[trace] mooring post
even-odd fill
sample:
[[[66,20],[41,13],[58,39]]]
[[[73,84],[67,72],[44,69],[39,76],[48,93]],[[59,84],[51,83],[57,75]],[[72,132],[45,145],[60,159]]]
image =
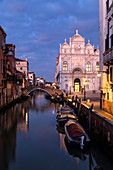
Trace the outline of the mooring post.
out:
[[[82,98],[80,98],[79,102],[78,113],[78,118],[80,113],[81,108]]]
[[[76,109],[77,101],[77,96],[76,94],[75,103],[75,107]]]
[[[90,136],[91,124],[91,114],[93,107],[93,103],[89,109],[89,136]]]

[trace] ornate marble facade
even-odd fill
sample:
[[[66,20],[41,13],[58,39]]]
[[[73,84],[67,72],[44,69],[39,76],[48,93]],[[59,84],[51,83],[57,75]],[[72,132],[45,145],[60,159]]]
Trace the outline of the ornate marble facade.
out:
[[[76,30],[76,34],[69,40],[69,45],[66,41],[66,39],[65,38],[65,42],[62,46],[60,43],[60,51],[59,55],[56,60],[57,61],[57,65],[56,72],[54,77],[56,85],[60,87],[60,89],[67,91],[76,92],[78,92],[84,89],[84,76],[86,79],[87,83],[86,87],[86,91],[98,91],[99,89],[99,78],[97,77],[97,73],[99,69],[99,49],[94,49],[94,46],[91,45],[89,40],[87,45],[85,45],[85,40],[82,36],[78,34],[78,30]]]

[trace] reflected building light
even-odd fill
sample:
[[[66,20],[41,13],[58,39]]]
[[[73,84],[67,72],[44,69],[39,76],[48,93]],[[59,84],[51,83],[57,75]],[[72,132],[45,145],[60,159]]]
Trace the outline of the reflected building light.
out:
[[[54,116],[55,111],[53,109],[52,113]]]
[[[23,107],[22,112],[23,117],[24,117],[25,111]]]
[[[26,124],[28,124],[28,113],[26,113]]]
[[[60,146],[60,150],[64,150],[65,152],[66,154],[67,152],[67,151],[64,141],[65,135],[60,133],[59,134]]]
[[[80,162],[80,159],[77,157],[75,157],[75,159],[78,166]]]

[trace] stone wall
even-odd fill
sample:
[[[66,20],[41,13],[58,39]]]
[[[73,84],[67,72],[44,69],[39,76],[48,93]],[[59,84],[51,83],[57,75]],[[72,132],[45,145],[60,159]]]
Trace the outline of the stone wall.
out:
[[[104,117],[98,113],[96,111],[92,110],[91,115],[91,130],[94,129],[92,130],[96,132],[94,133],[100,133],[100,132],[104,134],[102,135],[105,135],[107,140],[112,144],[113,144],[113,122],[112,122]],[[81,109],[80,116],[82,120],[84,116],[85,120],[86,118],[86,122],[83,122],[83,123],[87,129],[88,127],[89,129],[89,107],[86,107],[88,106],[82,104],[81,107]]]
[[[112,122],[101,115],[94,110],[92,110],[90,115],[91,115],[89,120],[89,107],[84,104],[81,104],[81,107],[80,112],[78,116],[78,120],[81,125],[83,126],[87,133],[90,137],[91,138],[91,142],[96,143],[94,142],[98,143],[99,147],[101,147],[112,160],[113,160],[113,122]],[[76,100],[74,105],[73,106],[73,102],[70,102],[68,101],[69,106],[73,108],[74,109],[76,114],[78,113],[79,105],[80,107],[80,103],[78,100],[76,104]],[[90,120],[92,121],[89,121]]]

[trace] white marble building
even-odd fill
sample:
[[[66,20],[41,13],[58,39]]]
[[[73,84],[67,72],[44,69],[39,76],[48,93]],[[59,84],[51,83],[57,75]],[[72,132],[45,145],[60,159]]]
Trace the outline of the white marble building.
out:
[[[99,69],[99,49],[95,50],[93,46],[89,43],[91,42],[89,40],[86,46],[85,44],[85,40],[82,36],[78,34],[78,30],[76,30],[76,34],[69,40],[69,45],[66,41],[66,39],[65,38],[65,42],[62,46],[60,43],[60,51],[59,55],[56,60],[57,61],[57,65],[56,72],[54,77],[56,85],[60,87],[60,89],[65,90],[66,92],[71,90],[71,92],[78,92],[84,89],[84,76],[86,79],[87,84],[86,87],[86,91],[99,91],[99,84],[100,78],[96,76]]]

